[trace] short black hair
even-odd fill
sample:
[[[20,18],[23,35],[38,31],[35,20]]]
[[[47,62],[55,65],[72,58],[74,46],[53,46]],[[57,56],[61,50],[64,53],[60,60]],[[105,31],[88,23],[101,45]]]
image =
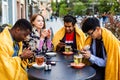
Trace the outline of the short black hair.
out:
[[[95,30],[97,28],[95,27],[100,27],[100,23],[98,19],[94,17],[90,18],[92,17],[88,18],[83,22],[82,27],[83,32],[86,33],[90,30]]]
[[[19,27],[21,29],[25,30],[30,29],[28,30],[32,31],[32,27],[29,21],[25,19],[19,19],[19,21],[18,19],[14,25],[13,24],[13,29]]]
[[[76,17],[74,17],[70,15],[66,15],[65,17],[64,15],[64,20],[63,18],[64,22],[72,22],[73,25],[75,25],[76,21],[77,23]]]

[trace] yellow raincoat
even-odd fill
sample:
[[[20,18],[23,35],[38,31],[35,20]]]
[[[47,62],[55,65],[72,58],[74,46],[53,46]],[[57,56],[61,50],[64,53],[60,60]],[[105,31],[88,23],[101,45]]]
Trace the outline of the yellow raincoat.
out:
[[[106,53],[107,59],[106,63],[105,76],[105,80],[120,80],[120,42],[119,41],[111,32],[104,28],[102,28],[102,38],[106,51],[107,55]],[[91,37],[90,36],[86,39],[85,44],[86,45],[90,45],[91,43]]]
[[[20,57],[16,56],[17,57],[12,57],[13,53],[14,55],[13,42],[10,32],[9,32],[7,27],[2,31],[4,32],[0,33],[0,79],[3,80],[28,80],[27,74],[25,70],[21,67],[22,65],[25,69],[26,65],[26,61],[21,61]],[[19,54],[21,54],[22,50],[22,42],[19,42],[20,50],[19,49]]]
[[[84,42],[86,38],[85,34],[83,33],[81,29],[79,29],[77,25],[75,25],[76,37],[76,42],[77,48],[78,50],[82,49],[82,48],[84,44]],[[54,47],[55,52],[56,51],[56,47],[57,45],[60,41],[60,39],[61,41],[65,34],[65,27],[64,26],[54,35],[53,40],[53,42],[52,40]]]

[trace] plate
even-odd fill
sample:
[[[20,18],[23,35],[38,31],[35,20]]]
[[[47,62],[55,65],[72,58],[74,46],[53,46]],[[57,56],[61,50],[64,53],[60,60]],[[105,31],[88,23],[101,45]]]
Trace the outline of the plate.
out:
[[[76,63],[71,63],[71,65],[70,63],[71,67],[78,69],[82,68],[86,65],[84,63],[74,64]]]
[[[68,55],[72,55],[74,53],[72,52],[63,52],[63,54]]]
[[[58,53],[52,52],[47,52],[46,55],[50,56],[54,56]]]
[[[33,67],[38,69],[46,67],[45,66],[45,62],[41,65],[37,65],[39,64],[35,63],[32,65]]]

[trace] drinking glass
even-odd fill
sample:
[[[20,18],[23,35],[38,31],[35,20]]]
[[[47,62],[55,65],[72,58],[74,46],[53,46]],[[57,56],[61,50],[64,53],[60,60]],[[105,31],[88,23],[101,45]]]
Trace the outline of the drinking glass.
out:
[[[74,55],[74,63],[77,64],[78,64],[82,63],[82,58],[83,58],[82,54],[77,54],[79,55]]]
[[[65,48],[65,52],[70,52],[72,48],[70,47],[72,46],[66,45]]]
[[[35,57],[35,61],[37,64],[38,65],[42,65],[45,61],[45,57],[42,55],[36,55]]]

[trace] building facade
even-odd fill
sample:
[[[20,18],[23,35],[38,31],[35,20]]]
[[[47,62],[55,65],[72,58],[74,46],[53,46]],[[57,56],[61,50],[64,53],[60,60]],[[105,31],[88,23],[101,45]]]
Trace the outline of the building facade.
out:
[[[7,23],[9,22],[8,17],[8,0],[0,0],[0,24]]]
[[[25,18],[29,20],[32,15],[36,13],[42,14],[45,18],[45,19],[49,19],[52,13],[51,4],[51,0],[0,0],[0,25],[8,23],[6,24],[10,24],[13,25],[16,21],[17,20],[23,18]]]
[[[25,13],[26,15],[25,11],[26,13],[25,8],[26,4],[25,6],[25,0],[0,0],[0,25],[8,23],[6,24],[10,24],[13,25],[17,19],[24,18],[26,18]]]

